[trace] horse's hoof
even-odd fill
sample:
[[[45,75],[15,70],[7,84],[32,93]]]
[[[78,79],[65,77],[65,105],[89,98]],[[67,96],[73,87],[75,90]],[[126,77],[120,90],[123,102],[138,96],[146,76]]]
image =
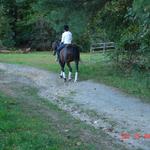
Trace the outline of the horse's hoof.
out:
[[[74,83],[77,83],[77,80],[74,80]]]
[[[62,74],[61,76],[60,74],[59,78],[63,78]]]
[[[68,79],[69,83],[72,79]]]
[[[65,77],[64,80],[65,83],[67,81]]]

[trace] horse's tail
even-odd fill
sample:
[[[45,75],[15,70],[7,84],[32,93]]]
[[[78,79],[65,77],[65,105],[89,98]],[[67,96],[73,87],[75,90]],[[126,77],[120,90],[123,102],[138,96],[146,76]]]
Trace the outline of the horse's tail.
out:
[[[74,60],[76,61],[80,61],[80,47],[76,45],[74,47],[74,51],[73,49],[74,53]]]

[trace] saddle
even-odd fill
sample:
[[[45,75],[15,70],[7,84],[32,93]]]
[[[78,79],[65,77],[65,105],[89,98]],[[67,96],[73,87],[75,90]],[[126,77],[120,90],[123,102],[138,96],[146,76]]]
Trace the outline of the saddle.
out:
[[[66,43],[65,48],[70,48],[74,46],[71,44],[67,44]]]

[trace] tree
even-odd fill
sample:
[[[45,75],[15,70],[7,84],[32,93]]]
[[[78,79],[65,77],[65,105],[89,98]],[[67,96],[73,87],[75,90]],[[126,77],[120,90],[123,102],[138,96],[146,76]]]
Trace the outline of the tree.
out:
[[[13,47],[15,44],[15,42],[13,38],[14,37],[14,33],[12,29],[11,22],[11,18],[7,17],[4,7],[5,6],[1,4],[0,9],[0,21],[1,19],[0,24],[0,44],[1,42],[0,47],[6,46],[4,47]]]

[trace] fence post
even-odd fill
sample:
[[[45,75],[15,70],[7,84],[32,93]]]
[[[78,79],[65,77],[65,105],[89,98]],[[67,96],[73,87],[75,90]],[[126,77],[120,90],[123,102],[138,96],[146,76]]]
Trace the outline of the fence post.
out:
[[[106,45],[106,43],[103,43],[103,55],[105,53]]]
[[[90,47],[90,52],[89,63],[91,63],[92,55],[92,44]]]

